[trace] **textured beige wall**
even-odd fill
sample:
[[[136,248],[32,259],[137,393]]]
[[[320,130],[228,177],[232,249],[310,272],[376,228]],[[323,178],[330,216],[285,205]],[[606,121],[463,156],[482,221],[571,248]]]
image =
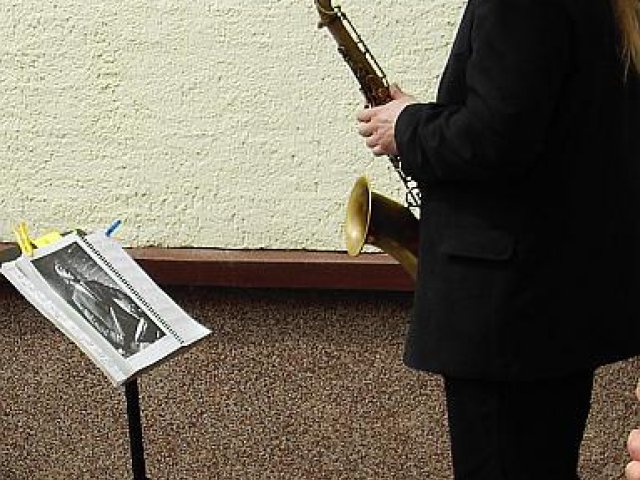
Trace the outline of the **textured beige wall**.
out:
[[[342,249],[341,228],[345,199],[357,175],[367,173],[383,193],[401,199],[401,185],[385,159],[373,159],[355,133],[354,114],[363,103],[354,79],[338,55],[329,32],[315,29],[318,17],[312,0],[214,0],[133,2],[128,0],[0,0],[0,241],[12,240],[9,225],[25,219],[39,232],[51,228],[99,228],[120,217],[126,221],[121,235],[130,245],[209,246],[225,248],[281,248]],[[463,0],[394,1],[388,0],[351,0],[341,3],[391,78],[423,100],[432,99],[463,4]]]

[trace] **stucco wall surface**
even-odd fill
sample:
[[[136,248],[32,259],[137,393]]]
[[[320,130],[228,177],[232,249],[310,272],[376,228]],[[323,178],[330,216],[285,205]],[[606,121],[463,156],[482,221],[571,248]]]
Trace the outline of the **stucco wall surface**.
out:
[[[361,173],[370,176],[377,191],[401,200],[402,185],[384,158],[372,158],[355,131],[355,112],[364,104],[356,82],[337,52],[329,31],[316,29],[318,15],[312,0],[213,0],[132,2],[128,0],[0,0],[0,241],[12,241],[11,224],[25,219],[36,233],[50,229],[101,228],[117,218],[125,220],[120,235],[128,245],[191,246],[341,250],[344,204],[353,183]],[[424,101],[432,100],[463,6],[462,0],[348,0],[341,3],[391,80]]]

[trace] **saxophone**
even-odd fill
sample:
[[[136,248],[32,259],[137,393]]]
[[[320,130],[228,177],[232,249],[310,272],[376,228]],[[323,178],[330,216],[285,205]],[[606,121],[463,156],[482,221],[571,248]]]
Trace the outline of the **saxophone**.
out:
[[[405,186],[408,208],[371,190],[370,182],[364,177],[360,177],[352,188],[347,207],[345,230],[347,251],[350,256],[358,256],[365,244],[375,245],[396,259],[415,280],[416,275],[418,252],[418,221],[410,209],[420,206],[420,192],[415,182],[402,171],[400,158],[396,156],[387,156]],[[320,19],[317,27],[328,29],[337,43],[339,52],[357,79],[368,106],[372,107],[388,103],[391,99],[389,85],[385,74],[359,35],[350,21],[338,6],[333,7],[330,0],[314,0]]]

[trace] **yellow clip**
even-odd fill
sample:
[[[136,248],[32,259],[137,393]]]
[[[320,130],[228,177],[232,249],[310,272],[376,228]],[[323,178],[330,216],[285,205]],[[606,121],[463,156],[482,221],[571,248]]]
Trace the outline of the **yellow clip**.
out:
[[[33,256],[33,243],[29,237],[27,227],[25,222],[21,222],[16,229],[14,229],[18,244],[21,250],[25,255],[29,256]]]
[[[45,246],[56,242],[62,238],[62,235],[57,231],[52,231],[48,233],[37,238],[33,240],[33,244],[38,248],[41,248]]]

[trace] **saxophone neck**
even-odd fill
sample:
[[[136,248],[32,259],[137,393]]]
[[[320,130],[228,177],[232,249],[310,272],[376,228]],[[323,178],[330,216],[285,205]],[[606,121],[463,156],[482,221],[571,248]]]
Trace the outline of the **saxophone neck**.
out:
[[[330,0],[314,0],[315,5],[320,17],[318,24],[318,28],[328,27],[332,23],[338,19],[338,14],[336,10],[332,5]]]
[[[368,105],[375,106],[385,104],[391,99],[387,80],[384,73],[353,25],[339,7],[333,7],[330,0],[314,0],[317,9],[320,16],[319,27],[327,27],[338,44],[338,50],[352,71],[359,83]]]

